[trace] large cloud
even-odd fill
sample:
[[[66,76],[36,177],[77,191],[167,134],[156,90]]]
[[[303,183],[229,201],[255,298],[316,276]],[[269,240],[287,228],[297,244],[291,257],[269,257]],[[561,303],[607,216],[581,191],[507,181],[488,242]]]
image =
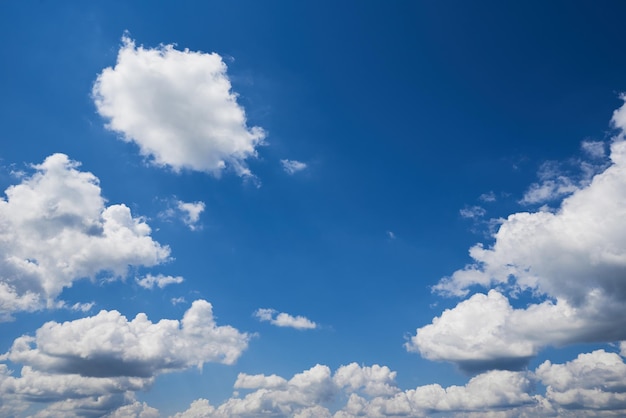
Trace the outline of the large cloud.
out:
[[[440,281],[433,290],[446,295],[466,297],[473,286],[496,287],[487,295],[477,294],[446,311],[429,325],[420,328],[406,347],[430,359],[452,361],[467,369],[502,368],[519,368],[543,346],[585,342],[611,342],[625,339],[626,293],[626,205],[626,142],[624,136],[626,104],[614,113],[613,125],[621,130],[611,144],[610,165],[586,183],[578,183],[556,211],[517,212],[504,220],[494,236],[494,244],[488,247],[478,244],[469,250],[474,262]],[[513,309],[503,293],[508,292],[513,296],[526,291],[535,297],[536,302],[523,309]]]
[[[16,410],[26,402],[50,403],[39,416],[101,416],[121,406],[126,406],[114,416],[122,416],[136,409],[150,415],[155,411],[134,402],[134,392],[149,388],[158,374],[200,366],[208,362],[233,364],[247,347],[250,336],[230,326],[218,326],[214,321],[211,304],[203,300],[196,300],[180,320],[164,320],[154,323],[148,320],[144,313],[129,321],[117,311],[102,311],[94,316],[63,323],[49,322],[40,327],[34,336],[23,336],[16,339],[9,351],[0,358],[22,366],[19,376],[14,376],[5,364],[0,364],[0,400],[12,401]]]
[[[109,121],[108,128],[121,134],[125,141],[136,143],[142,155],[149,157],[155,165],[171,167],[175,172],[184,169],[211,172],[218,175],[228,164],[240,175],[249,175],[251,171],[246,167],[245,159],[256,155],[256,146],[262,143],[266,133],[259,127],[247,128],[245,111],[237,102],[237,95],[232,92],[226,65],[218,54],[176,50],[172,45],[165,45],[155,49],[136,47],[134,41],[124,35],[115,67],[103,70],[94,84],[93,95],[99,113]]]
[[[484,411],[496,408],[512,408],[536,403],[535,398],[527,393],[531,387],[531,378],[524,372],[494,371],[475,377],[465,386],[453,386],[446,388],[436,385],[429,385],[402,392],[395,384],[395,372],[384,366],[375,365],[370,367],[353,364],[338,368],[332,376],[329,367],[318,365],[287,380],[276,376],[253,376],[240,375],[235,386],[240,389],[244,380],[255,381],[257,385],[242,385],[249,389],[257,389],[242,397],[233,397],[216,407],[204,399],[195,400],[188,410],[178,414],[174,418],[209,417],[213,418],[273,416],[280,417],[333,417],[337,418],[402,416],[419,417],[438,412],[463,411]],[[336,409],[340,408],[332,414],[330,408]]]
[[[217,326],[214,320],[211,304],[203,300],[196,300],[181,320],[162,320],[153,324],[142,312],[130,321],[116,311],[102,311],[94,316],[63,323],[49,322],[38,329],[35,336],[23,336],[16,339],[6,356],[11,362],[25,364],[43,372],[74,374],[91,377],[112,377],[116,376],[151,377],[159,373],[196,366],[200,367],[206,362],[234,363],[247,347],[249,336],[229,326]]]
[[[169,248],[154,241],[150,235],[151,229],[141,218],[133,217],[128,207],[122,204],[106,206],[97,177],[90,173],[78,171],[79,163],[72,161],[64,154],[55,154],[46,158],[42,164],[33,166],[37,172],[5,190],[7,199],[0,199],[0,302],[0,319],[8,317],[11,312],[36,310],[46,306],[58,305],[55,300],[62,290],[81,278],[95,278],[100,272],[110,276],[124,276],[129,265],[153,266],[167,260],[169,256]]]

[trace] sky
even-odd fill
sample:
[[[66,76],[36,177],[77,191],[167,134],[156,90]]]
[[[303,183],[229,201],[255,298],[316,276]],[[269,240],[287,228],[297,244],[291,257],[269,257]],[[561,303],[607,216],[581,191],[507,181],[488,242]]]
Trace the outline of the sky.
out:
[[[0,1],[0,35],[4,41],[0,77],[0,416],[13,417],[502,417],[626,416],[626,72],[622,28],[626,5],[618,1],[322,1],[68,1]]]

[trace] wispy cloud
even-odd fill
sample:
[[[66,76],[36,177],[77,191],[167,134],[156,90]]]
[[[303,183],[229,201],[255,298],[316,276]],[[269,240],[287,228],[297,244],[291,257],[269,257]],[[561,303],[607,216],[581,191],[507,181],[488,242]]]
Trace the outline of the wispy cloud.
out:
[[[296,160],[281,159],[280,161],[283,167],[284,171],[291,175],[292,175],[297,172],[301,171],[307,168],[307,164]]]

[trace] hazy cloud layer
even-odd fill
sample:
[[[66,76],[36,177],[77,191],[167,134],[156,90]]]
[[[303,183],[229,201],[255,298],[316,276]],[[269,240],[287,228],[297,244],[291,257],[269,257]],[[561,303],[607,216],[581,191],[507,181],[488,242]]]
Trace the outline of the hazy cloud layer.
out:
[[[226,66],[219,54],[176,50],[173,45],[164,45],[153,49],[135,45],[134,41],[124,35],[115,67],[103,70],[94,84],[93,95],[98,112],[108,120],[107,128],[121,134],[123,140],[137,144],[141,153],[157,166],[170,166],[175,172],[184,169],[211,172],[217,175],[229,165],[240,175],[251,175],[244,160],[256,156],[256,147],[261,144],[265,136],[263,128],[247,126],[245,111],[237,102],[237,96],[232,90]]]
[[[62,290],[81,278],[95,278],[99,273],[109,277],[125,276],[129,265],[154,266],[168,259],[170,251],[167,246],[162,246],[151,238],[151,229],[142,218],[133,217],[129,208],[123,204],[106,206],[97,177],[90,173],[78,171],[79,163],[71,160],[64,154],[55,154],[46,158],[42,164],[34,165],[35,173],[5,191],[7,199],[0,199],[0,284],[0,319],[6,319],[11,312],[36,310],[46,306],[64,306],[55,300]]]

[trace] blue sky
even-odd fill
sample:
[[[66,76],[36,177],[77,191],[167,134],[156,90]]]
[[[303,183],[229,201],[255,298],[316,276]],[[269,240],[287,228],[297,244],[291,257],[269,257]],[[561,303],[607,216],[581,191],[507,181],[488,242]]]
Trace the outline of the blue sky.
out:
[[[0,68],[0,256],[0,416],[218,417],[545,416],[612,416],[626,414],[626,323],[626,104],[626,59],[621,52],[622,2],[479,2],[248,1],[132,2],[1,2],[0,33],[5,41]]]

